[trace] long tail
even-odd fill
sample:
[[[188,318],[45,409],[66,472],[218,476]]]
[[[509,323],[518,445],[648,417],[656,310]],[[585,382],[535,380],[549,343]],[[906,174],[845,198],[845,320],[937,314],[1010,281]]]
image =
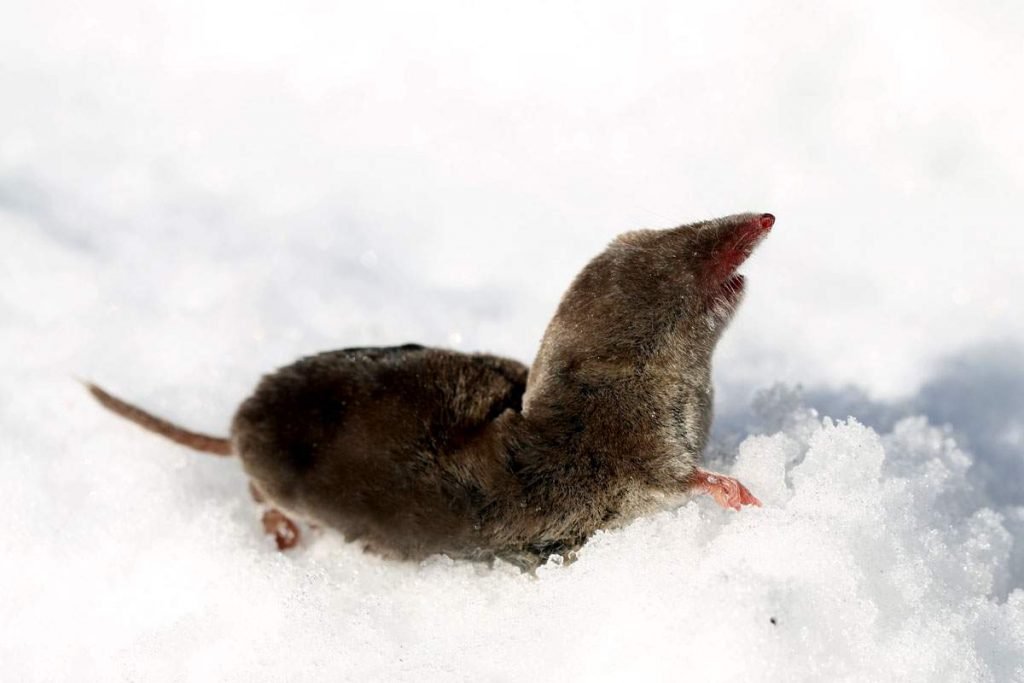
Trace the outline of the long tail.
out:
[[[113,396],[94,384],[82,381],[95,399],[104,407],[146,429],[161,435],[177,443],[195,450],[222,456],[232,455],[230,440],[188,431]]]

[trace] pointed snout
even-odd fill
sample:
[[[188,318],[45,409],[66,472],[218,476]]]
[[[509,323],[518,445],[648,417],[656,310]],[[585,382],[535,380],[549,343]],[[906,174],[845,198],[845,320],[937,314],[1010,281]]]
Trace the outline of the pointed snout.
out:
[[[707,273],[714,282],[722,282],[729,278],[750,255],[759,243],[774,226],[775,218],[772,213],[748,213],[728,217],[709,222],[701,229],[700,236],[703,243],[701,251],[705,254]]]

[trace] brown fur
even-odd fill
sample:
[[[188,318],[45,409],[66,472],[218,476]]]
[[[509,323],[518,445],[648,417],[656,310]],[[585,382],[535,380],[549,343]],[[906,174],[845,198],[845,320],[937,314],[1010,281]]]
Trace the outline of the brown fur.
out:
[[[306,358],[265,377],[238,410],[231,428],[231,450],[239,455],[258,492],[282,510],[331,527],[387,556],[418,559],[437,552],[475,560],[498,557],[532,568],[553,553],[570,553],[597,529],[620,524],[717,481],[697,468],[712,419],[711,354],[740,297],[744,283],[734,272],[775,220],[766,214],[747,214],[666,230],[647,230],[623,234],[584,268],[568,290],[546,332],[532,370],[512,360],[414,346],[341,350]],[[95,396],[118,413],[186,445],[220,448],[220,441],[179,430],[92,387]],[[298,538],[274,515],[265,525],[276,530],[279,547]],[[726,494],[735,507],[757,501],[736,481],[742,491]]]

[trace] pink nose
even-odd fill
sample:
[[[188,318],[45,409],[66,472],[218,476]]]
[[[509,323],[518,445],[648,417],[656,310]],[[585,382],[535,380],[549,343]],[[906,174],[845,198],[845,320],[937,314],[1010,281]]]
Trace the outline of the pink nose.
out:
[[[770,229],[773,225],[775,221],[775,217],[770,213],[762,214],[759,220],[760,224],[763,229]]]

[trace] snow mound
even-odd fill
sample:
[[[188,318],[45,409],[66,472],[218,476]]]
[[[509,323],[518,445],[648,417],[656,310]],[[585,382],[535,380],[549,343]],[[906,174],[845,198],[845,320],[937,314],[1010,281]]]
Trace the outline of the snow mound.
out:
[[[994,509],[966,475],[973,461],[948,434],[921,418],[907,418],[881,434],[852,420],[835,423],[778,391],[759,398],[777,432],[745,438],[734,461],[709,463],[739,476],[764,502],[764,508],[729,513],[704,498],[592,538],[572,564],[551,563],[529,577],[504,564],[492,568],[438,557],[418,565],[381,561],[328,532],[309,536],[297,552],[280,555],[260,533],[236,463],[195,455],[133,430],[117,429],[84,400],[67,402],[77,448],[53,448],[45,466],[25,454],[0,460],[0,477],[10,503],[5,524],[10,551],[0,556],[0,647],[10,680],[423,680],[520,680],[529,677],[696,679],[705,680],[876,680],[993,681],[1024,680],[1024,591],[1014,571],[1014,538],[1007,526],[1024,521],[1021,508]]]

